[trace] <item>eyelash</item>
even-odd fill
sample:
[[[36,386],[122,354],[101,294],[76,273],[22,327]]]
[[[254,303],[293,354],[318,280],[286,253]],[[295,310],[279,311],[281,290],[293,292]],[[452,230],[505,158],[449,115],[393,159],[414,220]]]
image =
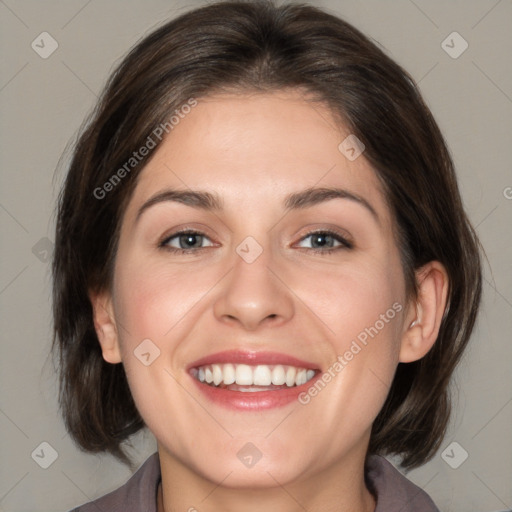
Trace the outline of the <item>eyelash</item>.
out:
[[[337,231],[333,230],[316,230],[308,233],[298,241],[301,242],[312,236],[317,235],[331,236],[342,245],[335,247],[330,247],[325,249],[317,248],[299,248],[301,249],[305,249],[316,254],[327,255],[342,249],[353,249],[354,245]],[[185,254],[189,255],[198,251],[210,248],[208,247],[204,247],[187,249],[172,247],[167,245],[171,240],[182,235],[193,235],[202,236],[208,238],[204,233],[191,229],[184,229],[167,236],[158,244],[158,248],[168,251],[175,254]]]
[[[340,243],[340,245],[336,247],[329,247],[325,249],[319,248],[302,248],[320,255],[329,255],[335,252],[340,250],[353,249],[354,246],[352,242],[348,240],[340,233],[334,230],[318,229],[320,230],[315,230],[308,233],[299,240],[299,242],[306,240],[306,239],[315,235],[320,235],[329,236],[333,237],[335,241]]]

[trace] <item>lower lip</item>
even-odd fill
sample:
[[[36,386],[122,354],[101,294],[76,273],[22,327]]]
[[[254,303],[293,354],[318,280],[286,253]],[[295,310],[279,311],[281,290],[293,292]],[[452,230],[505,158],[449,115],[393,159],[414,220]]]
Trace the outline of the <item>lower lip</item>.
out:
[[[315,376],[303,385],[275,390],[252,392],[233,391],[223,388],[214,387],[203,383],[191,376],[198,388],[207,398],[207,399],[224,407],[237,410],[258,411],[276,408],[285,406],[294,401],[298,401],[299,395],[307,390],[320,377],[321,373],[319,372]]]

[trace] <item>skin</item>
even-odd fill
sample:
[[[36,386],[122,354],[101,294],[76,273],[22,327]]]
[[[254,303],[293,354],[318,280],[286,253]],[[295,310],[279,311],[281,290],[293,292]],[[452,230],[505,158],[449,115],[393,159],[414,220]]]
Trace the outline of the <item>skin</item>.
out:
[[[440,262],[431,262],[417,272],[420,291],[417,300],[407,299],[399,252],[393,236],[393,219],[374,171],[362,155],[352,162],[337,148],[350,132],[337,124],[328,109],[295,90],[271,93],[218,95],[205,98],[176,126],[144,169],[123,217],[112,290],[91,295],[96,328],[106,362],[124,364],[132,393],[142,417],[157,439],[163,477],[158,500],[158,512],[179,510],[218,511],[374,511],[376,501],[364,485],[364,465],[372,423],[385,401],[398,362],[411,362],[424,356],[435,342],[446,303],[447,275]],[[230,349],[282,352],[314,363],[325,372],[365,328],[372,326],[395,302],[404,307],[306,406],[296,402],[261,412],[233,411],[207,401],[186,371],[187,365],[203,356]],[[166,188],[201,190],[219,194],[224,209],[210,212],[168,200],[151,206],[136,220],[138,209],[150,198]],[[282,205],[285,195],[311,187],[341,187],[365,199],[375,210],[378,220],[362,204],[349,199],[333,199],[302,209],[288,210]],[[187,254],[176,254],[157,246],[181,227],[197,229],[207,237]],[[322,254],[313,250],[312,230],[334,228],[353,242],[353,249],[334,242],[335,251]],[[133,354],[143,339],[149,339],[160,349],[160,356],[146,367]],[[236,247],[250,235],[264,250],[250,265],[237,254]],[[249,441],[264,455],[253,468],[245,468],[236,454]]]

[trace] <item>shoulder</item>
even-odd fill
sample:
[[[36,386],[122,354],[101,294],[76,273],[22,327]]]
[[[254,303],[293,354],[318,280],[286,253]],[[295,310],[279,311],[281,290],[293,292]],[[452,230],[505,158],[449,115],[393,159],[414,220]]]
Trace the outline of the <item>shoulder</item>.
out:
[[[70,512],[98,512],[98,510],[107,510],[110,512],[137,512],[141,511],[148,512],[156,512],[156,501],[158,485],[161,477],[158,453],[153,453],[122,487],[94,501],[75,508]]]
[[[384,457],[373,455],[367,458],[366,469],[366,474],[367,484],[369,488],[374,494],[377,500],[377,504],[375,512],[393,512],[399,510],[402,512],[439,512],[439,510],[427,493],[413,483],[404,476],[389,462]]]

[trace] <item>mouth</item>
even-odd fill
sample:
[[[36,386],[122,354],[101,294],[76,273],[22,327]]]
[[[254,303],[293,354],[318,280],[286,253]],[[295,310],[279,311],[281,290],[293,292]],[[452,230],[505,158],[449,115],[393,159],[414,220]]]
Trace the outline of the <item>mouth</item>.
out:
[[[190,367],[188,372],[202,393],[211,401],[232,409],[253,410],[260,410],[283,406],[298,399],[298,395],[320,375],[320,370],[311,364],[283,354],[231,351],[207,357],[195,363]]]
[[[310,381],[315,376],[315,370],[302,368],[293,366],[275,365],[261,365],[253,366],[245,364],[239,364],[227,363],[223,364],[204,365],[192,369],[192,376],[200,382],[216,388],[226,389],[231,391],[250,392],[270,391],[300,386]]]

